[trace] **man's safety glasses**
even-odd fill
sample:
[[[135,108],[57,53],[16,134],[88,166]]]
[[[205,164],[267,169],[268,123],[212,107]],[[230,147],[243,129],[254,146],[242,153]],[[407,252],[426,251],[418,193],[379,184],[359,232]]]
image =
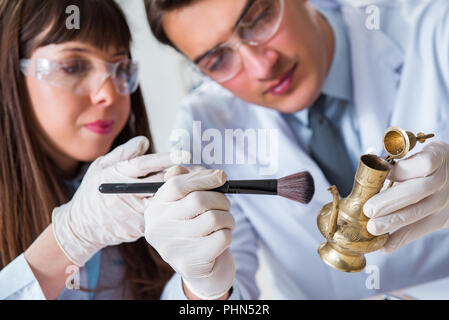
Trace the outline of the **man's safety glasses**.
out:
[[[194,63],[208,76],[212,79],[218,82],[224,82],[230,80],[240,72],[242,65],[242,60],[238,50],[242,44],[247,44],[253,46],[259,46],[270,40],[277,32],[281,23],[284,14],[285,0],[250,0],[240,19],[237,23],[233,34],[228,41],[214,48],[195,60]]]
[[[24,59],[20,60],[21,71],[26,75],[46,82],[59,88],[67,90],[77,95],[89,95],[98,91],[110,76],[117,92],[121,95],[129,95],[135,92],[138,86],[138,68],[137,64],[132,62],[128,59],[123,59],[117,62],[111,63],[92,57],[64,59],[59,61],[48,59]]]

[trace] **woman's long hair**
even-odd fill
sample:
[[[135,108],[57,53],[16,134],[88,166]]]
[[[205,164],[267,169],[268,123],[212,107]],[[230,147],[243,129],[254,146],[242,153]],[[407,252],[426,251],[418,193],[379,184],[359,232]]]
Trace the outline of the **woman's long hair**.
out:
[[[69,201],[72,195],[63,182],[63,174],[48,155],[43,152],[42,143],[49,144],[34,115],[24,77],[20,71],[19,59],[29,58],[35,49],[51,44],[58,44],[70,41],[79,41],[90,44],[105,51],[109,48],[130,48],[131,34],[123,13],[114,0],[0,0],[0,194],[0,270],[28,248],[51,222],[51,213],[53,209]],[[142,238],[133,243],[119,245],[118,247],[126,265],[124,278],[133,299],[158,299],[166,282],[172,274],[172,270],[165,264],[152,247]],[[131,116],[126,126],[113,143],[112,149],[124,143],[133,137],[141,135],[151,138],[148,119],[140,89],[131,96]],[[78,6],[80,13],[81,29],[66,29],[66,19],[70,16],[66,12],[66,8],[72,5]],[[148,153],[154,152],[152,146]]]

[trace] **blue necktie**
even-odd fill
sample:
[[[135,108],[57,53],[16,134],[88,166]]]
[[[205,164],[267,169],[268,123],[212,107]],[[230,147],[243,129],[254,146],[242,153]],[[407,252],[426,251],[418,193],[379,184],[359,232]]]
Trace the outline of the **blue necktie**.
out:
[[[312,130],[312,135],[310,143],[310,148],[311,156],[319,166],[330,183],[337,186],[340,194],[343,197],[348,196],[352,189],[355,172],[352,166],[350,158],[342,136],[340,132],[330,120],[325,116],[324,109],[326,97],[322,94],[312,107],[309,108],[309,124]]]

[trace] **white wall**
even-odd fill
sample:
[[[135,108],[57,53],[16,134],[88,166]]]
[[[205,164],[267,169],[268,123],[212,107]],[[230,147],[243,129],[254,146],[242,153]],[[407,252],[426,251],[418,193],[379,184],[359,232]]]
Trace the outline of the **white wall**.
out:
[[[146,17],[143,0],[117,0],[121,5],[127,15],[133,37],[132,56],[139,63],[140,71],[140,82],[147,108],[152,133],[157,151],[161,152],[168,150],[168,137],[173,126],[173,121],[176,114],[180,101],[187,93],[190,87],[188,77],[186,73],[185,61],[183,57],[174,50],[158,43],[152,35],[146,19]]]

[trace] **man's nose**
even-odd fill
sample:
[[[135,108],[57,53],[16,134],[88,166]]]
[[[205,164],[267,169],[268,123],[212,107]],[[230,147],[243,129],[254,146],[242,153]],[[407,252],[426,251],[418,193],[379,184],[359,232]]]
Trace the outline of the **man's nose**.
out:
[[[250,78],[258,80],[265,80],[269,79],[272,75],[273,68],[279,58],[278,53],[274,50],[261,46],[252,46],[244,44],[239,47],[239,52],[242,58],[245,69]]]

